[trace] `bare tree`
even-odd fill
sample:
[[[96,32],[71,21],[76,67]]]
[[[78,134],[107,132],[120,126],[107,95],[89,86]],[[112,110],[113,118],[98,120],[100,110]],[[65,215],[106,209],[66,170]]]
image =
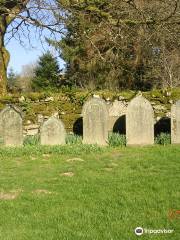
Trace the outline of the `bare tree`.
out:
[[[9,54],[5,46],[5,34],[7,34],[7,38],[8,42],[12,38],[17,38],[22,44],[22,36],[26,36],[30,41],[32,32],[32,26],[35,27],[36,34],[40,37],[44,36],[43,35],[43,30],[46,29],[48,30],[50,34],[63,33],[64,29],[63,20],[65,16],[63,14],[58,5],[56,0],[0,0],[0,94],[6,94],[7,74],[7,67],[9,60]]]

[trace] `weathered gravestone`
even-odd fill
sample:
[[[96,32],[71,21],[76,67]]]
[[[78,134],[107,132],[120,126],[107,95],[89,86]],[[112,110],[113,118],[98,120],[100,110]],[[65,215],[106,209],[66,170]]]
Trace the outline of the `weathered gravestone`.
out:
[[[172,105],[171,110],[171,142],[174,144],[180,144],[180,100],[178,101],[177,101],[175,105]]]
[[[127,145],[149,145],[154,143],[154,114],[153,109],[149,101],[142,96],[137,96],[130,102],[127,109],[126,120],[126,131]]]
[[[2,136],[3,142],[5,146],[19,146],[23,145],[23,134],[22,117],[19,111],[15,107],[11,106],[7,106],[6,108],[1,111],[0,116],[1,131],[0,131]]]
[[[58,119],[54,117],[52,117],[45,121],[41,128],[40,135],[40,141],[42,145],[61,145],[65,144],[65,141],[66,133],[64,125],[61,120]]]
[[[108,112],[106,104],[104,100],[99,98],[92,98],[85,103],[83,107],[82,113],[83,117],[83,143],[88,144],[90,144],[107,145],[108,135]]]

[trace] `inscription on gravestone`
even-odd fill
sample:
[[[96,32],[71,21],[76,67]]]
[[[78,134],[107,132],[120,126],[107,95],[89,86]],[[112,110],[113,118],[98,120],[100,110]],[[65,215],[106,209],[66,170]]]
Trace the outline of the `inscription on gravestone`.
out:
[[[12,106],[8,106],[0,113],[1,123],[1,129],[3,141],[5,146],[19,146],[23,145],[23,133],[22,118],[20,112],[19,112]]]
[[[40,140],[42,145],[60,145],[65,144],[66,131],[65,130],[64,125],[61,120],[58,119],[54,117],[50,117],[46,122],[45,121],[41,128],[40,135]]]
[[[92,98],[84,104],[82,113],[83,117],[83,143],[88,144],[90,144],[107,145],[108,135],[108,112],[106,104],[104,100],[99,98]]]
[[[127,145],[150,145],[154,143],[154,114],[153,109],[149,101],[142,96],[137,96],[130,102],[127,109],[126,122],[126,131]]]
[[[180,144],[180,100],[178,101],[177,101],[175,105],[172,105],[171,110],[171,142],[175,144]]]

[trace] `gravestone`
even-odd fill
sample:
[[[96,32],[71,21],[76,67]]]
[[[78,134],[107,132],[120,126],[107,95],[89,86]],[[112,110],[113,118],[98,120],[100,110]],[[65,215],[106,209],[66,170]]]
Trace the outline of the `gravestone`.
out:
[[[127,109],[126,120],[126,131],[127,145],[150,145],[154,143],[154,114],[153,109],[149,101],[142,96],[137,96],[130,102]]]
[[[108,135],[108,112],[106,104],[104,100],[99,98],[92,98],[85,103],[83,107],[82,113],[83,119],[83,143],[86,144],[90,144],[107,145]]]
[[[66,133],[64,125],[61,120],[58,119],[54,117],[50,117],[47,121],[44,122],[41,128],[40,135],[40,140],[42,145],[61,145],[65,144],[65,141]]]
[[[23,145],[23,134],[22,117],[19,111],[15,107],[11,106],[7,106],[6,108],[1,111],[0,115],[1,133],[4,145],[7,146],[19,146]]]
[[[171,110],[171,142],[174,144],[180,144],[180,100],[175,103],[177,104],[172,105]]]

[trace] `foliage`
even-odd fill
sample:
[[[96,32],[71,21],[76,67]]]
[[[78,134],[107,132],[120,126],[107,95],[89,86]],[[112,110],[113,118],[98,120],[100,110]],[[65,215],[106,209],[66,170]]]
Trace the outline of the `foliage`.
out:
[[[10,41],[12,38],[16,38],[22,45],[24,44],[23,39],[28,39],[29,44],[31,42],[33,32],[34,36],[39,38],[41,42],[44,40],[44,35],[47,34],[51,34],[51,37],[56,31],[56,35],[62,33],[64,28],[64,24],[62,23],[62,19],[64,19],[61,15],[62,11],[60,9],[57,5],[57,0],[53,0],[49,1],[43,0],[42,1],[36,0],[31,1],[29,0],[1,0],[0,3],[0,94],[6,94],[7,76],[7,68],[10,57],[8,52],[6,48],[6,43]],[[58,20],[54,17],[54,13],[57,17],[58,14]],[[44,32],[45,28],[46,30],[44,34]]]
[[[40,144],[39,140],[40,142],[39,135],[35,135],[33,136],[26,136],[24,140],[24,146],[28,145],[26,146],[32,146],[39,145]]]
[[[157,144],[164,145],[164,146],[170,144],[171,144],[171,135],[166,133],[162,133],[158,135],[155,139],[155,143]]]
[[[78,144],[82,144],[82,137],[74,134],[68,134],[66,137],[66,144],[71,145]]]
[[[61,57],[66,61],[66,78],[70,86],[74,85],[82,88],[99,89],[109,88],[110,89],[121,89],[125,88],[146,90],[156,87],[170,87],[179,86],[180,65],[179,64],[180,39],[179,30],[179,17],[180,7],[175,0],[171,1],[167,0],[163,1],[158,1],[154,0],[149,2],[144,1],[104,0],[94,0],[88,1],[82,0],[77,2],[71,1],[59,1],[62,8],[67,15],[66,23],[67,32],[60,42],[50,42],[60,51]]]
[[[109,133],[108,141],[109,145],[113,147],[124,146],[126,146],[126,137],[125,135],[121,135],[117,133],[111,133],[110,135]]]
[[[48,53],[44,53],[39,59],[38,64],[35,69],[35,75],[33,79],[32,80],[32,88],[34,91],[38,91],[52,88],[56,88],[60,86],[60,71],[58,62],[56,58],[54,58],[50,52],[46,52]]]
[[[18,75],[14,72],[13,68],[10,68],[8,75],[7,83],[8,91],[12,92],[16,92],[18,89],[17,83]]]

